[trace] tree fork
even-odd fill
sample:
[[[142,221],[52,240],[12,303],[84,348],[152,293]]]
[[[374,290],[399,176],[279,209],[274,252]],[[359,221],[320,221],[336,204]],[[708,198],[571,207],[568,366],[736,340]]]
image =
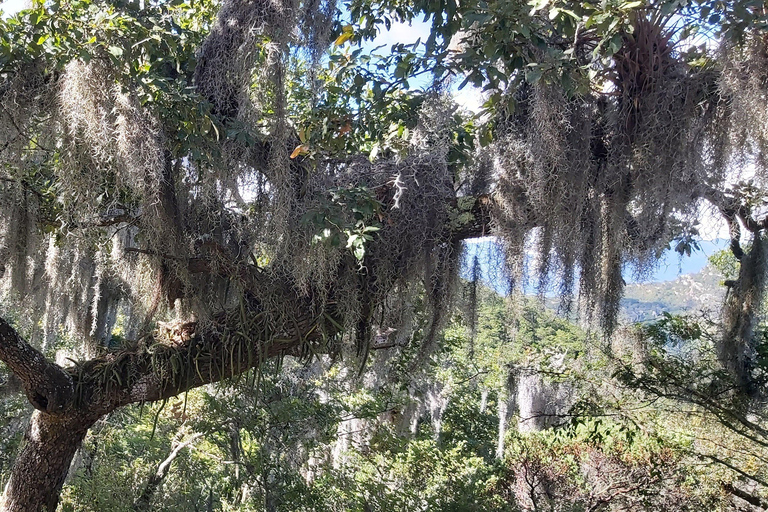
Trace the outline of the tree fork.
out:
[[[307,343],[316,344],[338,332],[333,322],[313,313],[311,299],[299,296],[285,287],[285,297],[278,314],[267,314],[256,300],[244,297],[242,306],[218,315],[216,320],[191,336],[181,334],[175,339],[148,338],[143,348],[122,350],[83,363],[72,368],[63,368],[48,360],[21,337],[8,322],[0,317],[0,357],[20,380],[32,405],[37,409],[26,432],[23,445],[0,503],[2,512],[55,511],[63,483],[75,453],[90,427],[101,418],[118,408],[131,404],[157,401],[171,397],[193,388],[237,376],[271,358],[287,355],[301,356]],[[173,371],[174,366],[185,371]]]
[[[220,313],[209,324],[196,326],[193,334],[174,335],[174,339],[157,339],[147,336],[143,347],[110,353],[69,368],[60,367],[26,342],[5,319],[0,318],[0,358],[21,383],[30,402],[36,409],[25,435],[25,440],[0,503],[0,512],[55,511],[63,484],[75,453],[92,425],[115,409],[131,404],[163,400],[200,386],[234,377],[258,366],[268,359],[288,355],[300,357],[307,354],[309,344],[312,352],[322,352],[321,343],[339,333],[340,322],[334,318],[333,299],[319,310],[312,298],[299,293],[286,281],[250,266],[232,263],[219,265],[218,272],[236,280],[250,290],[244,293],[240,307]],[[493,206],[492,199],[482,196],[454,207],[460,220],[454,228],[454,241],[487,233]],[[265,309],[255,295],[266,287],[282,297],[277,311]],[[205,260],[189,259],[189,270],[194,273],[215,271]]]

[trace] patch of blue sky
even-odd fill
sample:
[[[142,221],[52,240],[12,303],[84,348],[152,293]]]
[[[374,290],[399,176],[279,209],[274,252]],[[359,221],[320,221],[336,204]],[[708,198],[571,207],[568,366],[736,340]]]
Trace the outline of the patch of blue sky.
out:
[[[431,31],[431,22],[416,19],[409,22],[396,22],[392,24],[389,30],[380,30],[374,40],[363,43],[362,48],[364,52],[368,52],[383,54],[390,52],[394,45],[401,44],[410,46],[420,42],[422,51]],[[448,90],[459,106],[472,113],[478,113],[485,100],[481,91],[468,83],[462,90],[457,89],[464,77],[457,77],[450,85]],[[431,74],[423,74],[408,80],[410,88],[419,89],[428,88],[431,84]]]
[[[700,272],[708,263],[708,258],[717,252],[728,247],[729,241],[723,238],[699,241],[699,249],[691,252],[690,256],[679,254],[671,248],[664,252],[652,271],[639,277],[630,266],[625,268],[623,274],[626,284],[670,281],[676,279],[682,275]],[[467,240],[464,245],[464,252],[462,256],[461,275],[463,279],[470,280],[472,276],[472,268],[476,257],[479,265],[479,278],[482,283],[502,295],[507,295],[510,290],[510,277],[505,270],[505,260],[503,246],[494,236]],[[526,254],[525,270],[521,287],[524,294],[534,294],[538,292],[537,281],[531,269],[535,268],[535,255],[529,250]],[[559,283],[553,278],[544,291],[545,296],[557,296]]]

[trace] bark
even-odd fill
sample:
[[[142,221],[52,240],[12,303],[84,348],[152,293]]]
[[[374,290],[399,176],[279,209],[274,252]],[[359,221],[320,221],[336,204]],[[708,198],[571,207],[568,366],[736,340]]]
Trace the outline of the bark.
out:
[[[754,507],[758,508],[760,510],[768,510],[768,501],[763,500],[758,496],[756,496],[738,488],[729,483],[723,483],[723,489],[733,495],[745,501]]]
[[[38,410],[53,413],[63,410],[72,398],[74,389],[72,378],[58,366],[50,362],[38,351],[25,342],[5,320],[0,317],[0,358],[20,381],[25,392],[31,404]]]
[[[284,316],[281,321],[263,311],[255,300],[231,312],[222,313],[212,324],[191,336],[173,340],[146,340],[146,347],[122,351],[89,361],[73,368],[62,368],[48,360],[19,336],[5,320],[0,319],[0,356],[21,380],[31,402],[38,408],[27,430],[24,443],[13,469],[0,509],[4,512],[21,512],[54,511],[72,459],[90,427],[99,419],[117,408],[134,403],[162,400],[199,386],[235,376],[257,366],[266,359],[286,355],[300,355],[306,344],[317,342],[334,327],[332,322],[317,324],[323,318],[313,314],[308,301],[287,293],[280,313],[291,318],[290,324]],[[273,325],[287,325],[291,327],[276,330]]]
[[[761,306],[768,265],[766,258],[768,239],[765,232],[768,227],[768,215],[758,218],[754,216],[748,202],[738,193],[724,193],[704,185],[700,195],[716,207],[728,224],[730,237],[730,251],[740,263],[738,280],[726,282],[729,288],[723,307],[723,330],[717,346],[718,358],[724,370],[729,374],[738,390],[749,395],[754,391],[751,376],[752,357],[755,348],[753,336]],[[741,245],[741,226],[754,235],[751,248],[745,250]]]
[[[2,505],[3,512],[55,512],[58,502],[59,494],[69,469],[71,461],[87,432],[96,419],[81,414],[65,415],[55,415],[36,411],[26,432],[23,445],[13,467],[11,477],[5,489]]]
[[[765,246],[768,242],[763,235],[757,234],[750,249],[744,252],[740,260],[739,276],[729,289],[723,308],[723,333],[718,345],[718,357],[725,370],[729,373],[738,389],[748,394],[752,391],[751,366],[754,349],[754,331],[761,307],[768,263]]]

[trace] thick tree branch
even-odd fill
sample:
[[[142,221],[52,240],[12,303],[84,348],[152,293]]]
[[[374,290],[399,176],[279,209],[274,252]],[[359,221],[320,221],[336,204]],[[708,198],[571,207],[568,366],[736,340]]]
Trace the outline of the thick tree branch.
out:
[[[736,487],[729,483],[724,483],[723,488],[724,490],[745,501],[751,505],[759,508],[762,510],[768,510],[768,501],[766,501],[757,496],[750,494]]]
[[[267,279],[254,267],[227,261],[218,253],[214,261],[198,258],[188,259],[189,270],[194,273],[214,272],[236,279],[255,292],[268,282],[284,296],[278,311],[266,310],[255,297],[247,295],[241,307],[219,314],[214,321],[202,326],[196,326],[193,335],[146,338],[140,348],[109,354],[66,370],[49,361],[38,351],[25,342],[7,322],[0,318],[0,358],[22,382],[30,402],[39,410],[52,414],[64,411],[73,403],[78,410],[102,414],[131,403],[161,400],[199,386],[233,377],[257,366],[268,358],[285,355],[303,355],[323,340],[338,333],[338,324],[333,317],[333,302],[321,314],[310,298],[295,292],[289,284],[278,279]],[[453,232],[455,240],[487,235],[490,230],[492,200],[485,195],[478,198],[465,198],[456,205],[457,217]],[[139,249],[130,249],[134,252],[149,253]],[[157,254],[161,258],[179,258]]]
[[[11,326],[6,320],[0,317],[0,358],[20,381],[29,400],[36,409],[51,414],[61,414],[69,404],[73,396],[74,389],[72,376],[54,363],[47,360],[43,354],[28,344]]]
[[[168,398],[193,388],[234,377],[258,366],[268,359],[285,355],[302,356],[321,350],[323,342],[338,333],[338,321],[333,318],[333,302],[320,313],[310,297],[305,297],[286,287],[280,292],[284,298],[278,302],[279,307],[266,307],[248,293],[239,306],[220,314],[202,326],[192,323],[166,326],[165,330],[140,341],[138,348],[121,351],[88,361],[69,370],[75,383],[77,407],[89,409],[98,414],[105,414],[119,407],[133,403],[150,402]]]
[[[240,306],[219,315],[205,326],[187,325],[144,339],[138,348],[109,354],[64,370],[48,361],[22,339],[4,320],[0,319],[0,357],[23,382],[34,405],[43,411],[35,414],[14,467],[13,476],[6,487],[4,510],[8,512],[28,512],[30,503],[41,504],[45,510],[53,512],[73,455],[89,428],[100,418],[119,407],[133,403],[161,400],[205,384],[233,377],[259,365],[268,359],[285,355],[306,356],[329,336],[334,336],[338,323],[332,319],[332,304],[321,314],[316,314],[310,298],[298,294],[290,287],[282,291],[284,297],[277,308],[268,309],[247,293]],[[46,461],[46,471],[38,472],[42,460]]]
[[[455,207],[457,214],[457,218],[453,230],[453,239],[456,241],[487,236],[491,234],[492,213],[494,209],[494,200],[489,196],[485,195],[481,195],[476,197],[463,197],[458,199]]]
[[[761,218],[755,218],[752,214],[751,209],[737,197],[729,195],[721,191],[708,186],[704,186],[701,196],[717,208],[723,216],[729,228],[730,244],[730,248],[734,256],[739,260],[743,257],[744,252],[740,245],[741,229],[740,222],[750,233],[757,233],[768,228],[768,216]]]
[[[735,198],[729,197],[723,192],[710,187],[706,187],[701,195],[705,199],[718,209],[725,220],[729,228],[730,246],[731,251],[738,261],[743,257],[744,252],[740,245],[741,230],[738,218],[739,203]]]

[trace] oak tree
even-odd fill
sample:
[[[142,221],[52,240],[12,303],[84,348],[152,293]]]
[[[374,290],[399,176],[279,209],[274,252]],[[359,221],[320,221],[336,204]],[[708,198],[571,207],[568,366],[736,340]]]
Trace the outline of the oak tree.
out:
[[[3,511],[54,510],[73,455],[92,424],[119,407],[160,400],[257,369],[266,359],[341,354],[357,358],[363,372],[368,350],[391,343],[418,343],[422,361],[432,352],[455,288],[463,239],[493,234],[506,244],[508,274],[513,284],[522,278],[526,241],[535,241],[541,289],[555,275],[566,310],[572,304],[607,333],[614,327],[626,265],[647,270],[672,239],[687,252],[696,238],[695,221],[708,203],[730,224],[732,252],[742,263],[725,308],[720,360],[741,393],[752,394],[753,330],[764,283],[766,218],[762,209],[768,135],[768,40],[763,2],[610,1],[597,5],[578,1],[488,2],[355,0],[343,6],[331,0],[122,1],[65,0],[42,3],[0,22],[0,281],[3,292],[0,357],[36,408],[4,494]],[[412,22],[419,15],[432,23],[427,41],[370,51],[365,43],[396,22]],[[480,87],[487,100],[479,116],[461,112],[448,94],[456,84]],[[413,297],[425,294],[430,320],[419,336],[412,336]],[[61,331],[80,342],[68,361],[47,357]],[[732,186],[729,181],[740,166],[754,169],[752,182]],[[750,250],[742,247],[742,229],[752,235]],[[111,336],[117,323],[126,331],[122,340]]]

